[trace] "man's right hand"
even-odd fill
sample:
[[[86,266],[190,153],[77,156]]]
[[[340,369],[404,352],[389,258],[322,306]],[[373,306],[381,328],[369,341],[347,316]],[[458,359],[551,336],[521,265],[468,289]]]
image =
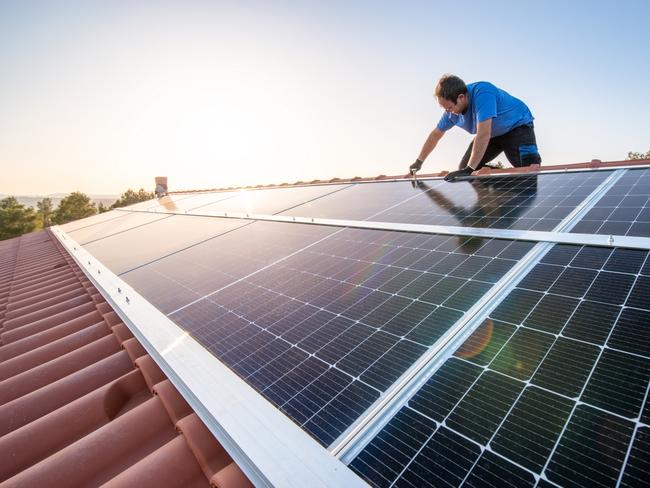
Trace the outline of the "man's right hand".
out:
[[[409,173],[412,174],[415,172],[419,171],[421,169],[423,162],[423,161],[419,159],[415,159],[417,160],[409,167]]]

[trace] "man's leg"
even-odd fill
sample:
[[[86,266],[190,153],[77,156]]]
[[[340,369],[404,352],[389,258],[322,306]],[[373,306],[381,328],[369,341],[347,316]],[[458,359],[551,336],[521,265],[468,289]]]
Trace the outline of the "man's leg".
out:
[[[528,166],[532,164],[541,164],[542,160],[538,151],[534,129],[532,124],[517,127],[511,131],[501,136],[503,143],[504,151],[509,162],[515,167],[521,167]]]
[[[491,161],[499,155],[503,150],[502,144],[501,144],[498,136],[489,140],[485,153],[477,168],[474,169],[479,169],[483,167],[486,163]],[[468,147],[466,152],[460,162],[458,169],[464,169],[467,165],[471,156],[474,141],[472,141]]]

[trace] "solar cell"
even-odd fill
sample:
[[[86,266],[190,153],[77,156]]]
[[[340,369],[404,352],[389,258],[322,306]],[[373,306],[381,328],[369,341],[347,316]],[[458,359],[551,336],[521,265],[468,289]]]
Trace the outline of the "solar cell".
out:
[[[300,206],[282,214],[287,215],[336,219],[348,219],[390,222],[526,230],[541,230],[550,231],[612,173],[605,172],[554,174],[510,177],[482,177],[452,184],[439,180],[424,180],[412,185],[408,182],[388,182],[372,184],[359,184],[342,193],[322,198],[307,206]]]
[[[650,198],[650,169],[629,169],[581,220],[571,231],[578,233],[587,233],[650,237],[650,209],[648,205]]]
[[[142,213],[120,212],[123,216],[106,220],[99,222],[92,221],[91,225],[85,225],[75,230],[66,231],[76,242],[82,245],[113,235],[155,222],[170,217],[166,215]]]
[[[67,233],[96,224],[111,220],[125,217],[128,213],[116,210],[112,210],[107,212],[97,214],[92,216],[77,220],[59,226]]]
[[[301,187],[273,188],[265,188],[250,190],[245,190],[234,192],[232,197],[215,203],[211,203],[196,207],[195,210],[208,213],[213,212],[229,212],[267,214],[274,214],[284,211],[301,204],[306,208],[310,208],[314,204],[310,202],[326,195],[333,194],[350,187],[350,185],[312,185]]]
[[[575,409],[563,433],[545,472],[548,479],[560,485],[597,486],[616,486],[633,433],[634,423],[587,405],[579,405]]]
[[[495,247],[492,239],[474,239],[471,246],[458,237],[374,230],[342,229],[259,221],[171,255],[123,275],[129,283],[262,394],[327,447],[462,317],[533,244],[508,241]],[[487,245],[489,257],[477,255]],[[480,274],[494,262],[499,266]]]
[[[445,479],[448,485],[536,486],[549,485],[544,478],[560,486],[615,486],[621,478],[629,487],[648,475],[648,464],[642,453],[647,453],[648,391],[650,380],[650,352],[647,329],[650,301],[643,292],[648,251],[556,245],[546,255],[408,401],[403,408],[435,422],[438,430],[447,429],[481,453],[460,481],[450,475]],[[436,469],[438,459],[444,456],[452,463],[467,461],[433,448],[432,437],[420,450],[433,450],[428,457],[406,453],[402,471],[396,475],[384,472],[380,478],[372,467],[397,455],[386,451],[380,452],[376,441],[390,428],[393,436],[401,438],[400,425],[390,421],[350,464],[351,468],[375,486],[409,485],[424,472]],[[376,464],[368,463],[370,452],[374,457]]]
[[[217,238],[207,241],[121,275],[123,279],[137,290],[163,313],[168,313],[206,295],[286,256],[331,234],[333,229],[319,226],[299,225],[270,222],[256,222]]]
[[[628,459],[624,475],[621,482],[621,486],[626,487],[642,486],[647,480],[648,473],[650,473],[650,460],[647,453],[650,452],[650,427],[643,427],[638,429]]]
[[[179,215],[160,219],[143,226],[136,227],[127,232],[121,232],[96,240],[84,245],[85,248],[111,270],[118,275],[199,243],[248,224],[250,222],[234,220]]]
[[[199,208],[204,205],[231,198],[235,196],[237,192],[229,191],[222,192],[192,193],[171,194],[158,199],[154,199],[132,205],[124,208],[127,210],[138,210],[155,212],[176,211],[185,211]]]

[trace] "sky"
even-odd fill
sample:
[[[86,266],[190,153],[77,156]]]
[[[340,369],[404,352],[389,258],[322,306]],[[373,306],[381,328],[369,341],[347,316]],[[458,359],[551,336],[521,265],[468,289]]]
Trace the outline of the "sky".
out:
[[[153,189],[154,176],[168,175],[170,190],[197,189],[405,173],[442,113],[432,93],[441,74],[454,73],[468,82],[488,80],[526,102],[534,115],[538,145],[545,164],[624,159],[629,151],[650,151],[650,37],[647,33],[650,2],[629,0],[614,2],[574,1],[357,2],[351,1],[129,1],[81,2],[0,0],[0,194],[45,194],[81,191],[90,194],[119,194],[130,188]],[[472,136],[457,127],[448,132],[424,164],[423,173],[455,169]]]

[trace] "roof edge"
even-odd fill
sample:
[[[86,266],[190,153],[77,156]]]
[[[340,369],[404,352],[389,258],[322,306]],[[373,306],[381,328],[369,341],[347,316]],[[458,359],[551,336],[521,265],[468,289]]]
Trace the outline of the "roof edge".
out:
[[[513,167],[500,169],[485,167],[473,173],[477,176],[482,176],[510,174],[540,173],[565,170],[600,169],[650,165],[650,159],[605,161],[598,159],[593,159],[588,162],[547,165],[534,164],[526,167],[515,168]],[[281,188],[329,184],[344,184],[393,180],[408,180],[412,178],[411,174],[389,175],[381,175],[370,177],[353,176],[355,177],[341,178],[335,177],[328,180],[297,181],[293,183],[284,182],[279,184],[274,183],[242,186],[237,187],[233,186],[229,187],[169,191],[170,194],[180,194],[222,191],[232,191]],[[428,173],[419,175],[418,178],[433,178],[446,176],[450,171],[442,171],[437,173]]]

